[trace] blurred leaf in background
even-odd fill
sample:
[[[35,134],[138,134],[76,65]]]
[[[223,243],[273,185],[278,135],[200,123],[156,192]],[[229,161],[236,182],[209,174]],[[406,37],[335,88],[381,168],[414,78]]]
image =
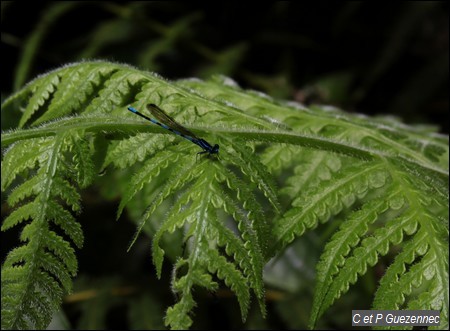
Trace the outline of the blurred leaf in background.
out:
[[[217,73],[235,78],[243,87],[261,90],[273,96],[307,103],[312,102],[331,104],[369,114],[395,114],[412,123],[423,122],[440,125],[442,132],[448,132],[448,98],[448,3],[436,1],[404,2],[386,5],[357,2],[325,2],[317,3],[279,2],[264,6],[232,3],[210,4],[189,4],[182,2],[56,2],[48,1],[27,4],[26,12],[16,3],[5,0],[2,4],[2,53],[7,64],[2,82],[2,96],[16,90],[35,75],[64,64],[82,59],[104,59],[133,64],[172,79],[190,77],[208,78]]]

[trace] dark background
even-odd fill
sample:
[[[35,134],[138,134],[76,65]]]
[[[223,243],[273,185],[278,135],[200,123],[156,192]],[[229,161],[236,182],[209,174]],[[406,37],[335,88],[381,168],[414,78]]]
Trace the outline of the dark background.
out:
[[[60,4],[45,1],[25,3],[2,2],[2,97],[6,96],[37,75],[70,62],[94,58],[123,62],[156,72],[169,79],[192,77],[207,78],[214,74],[223,74],[231,77],[244,87],[263,91],[275,97],[307,103],[322,103],[336,105],[346,110],[373,115],[388,114],[402,117],[404,122],[437,125],[439,132],[448,133],[448,2],[429,1],[384,3],[362,2],[304,2],[278,2],[261,5],[231,2],[188,3],[182,2],[67,2]],[[18,66],[25,72],[23,76],[17,77]],[[23,56],[27,44],[31,50]]]
[[[225,2],[194,3],[180,2],[1,2],[2,37],[1,52],[3,62],[1,91],[3,100],[36,76],[68,63],[89,59],[103,59],[130,64],[146,70],[154,71],[169,79],[195,77],[206,79],[215,74],[228,75],[245,88],[262,91],[274,97],[306,103],[332,104],[348,111],[374,115],[394,115],[411,124],[429,125],[439,132],[448,134],[448,2],[334,2],[313,1],[279,2],[266,4]],[[71,327],[98,329],[105,328],[130,329],[134,319],[127,315],[127,297],[142,294],[142,304],[154,318],[153,328],[161,328],[165,309],[177,299],[170,292],[171,264],[166,263],[162,281],[156,279],[150,256],[149,240],[144,238],[130,254],[125,252],[134,232],[134,225],[124,220],[113,222],[118,201],[105,201],[95,188],[83,193],[83,212],[81,221],[85,235],[85,246],[76,252],[79,259],[79,274],[71,300],[78,295],[97,289],[96,298],[84,297],[64,303],[64,311]],[[229,292],[218,292],[215,296],[200,289],[194,294],[198,304],[193,315],[194,329],[231,328],[291,329],[307,327],[314,283],[314,269],[323,246],[314,232],[293,243],[280,262],[285,269],[284,280],[266,270],[268,317],[263,322],[254,301],[246,325],[242,324],[236,301]],[[344,329],[349,327],[350,317],[344,314],[354,307],[369,309],[378,278],[384,271],[382,258],[373,273],[368,273],[324,315],[318,328]],[[2,262],[8,250],[17,245],[18,227],[2,235]],[[288,278],[299,286],[290,292],[277,286],[273,279],[287,283]],[[93,315],[96,307],[105,307],[103,325]],[[11,212],[2,198],[2,216]],[[114,182],[106,186],[113,194]],[[304,265],[300,271],[295,265],[300,261]],[[299,261],[289,261],[294,256]]]

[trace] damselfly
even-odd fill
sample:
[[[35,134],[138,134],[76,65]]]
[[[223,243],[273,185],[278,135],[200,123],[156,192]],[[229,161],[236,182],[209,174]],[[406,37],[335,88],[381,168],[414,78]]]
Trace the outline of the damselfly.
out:
[[[203,139],[199,138],[193,133],[188,130],[178,123],[164,112],[163,110],[154,104],[147,104],[147,110],[152,114],[154,118],[148,117],[132,107],[128,107],[128,110],[135,114],[140,116],[145,119],[190,141],[197,145],[203,149],[203,151],[196,154],[201,154],[208,153],[209,155],[213,154],[217,154],[219,150],[219,146],[217,143],[213,146]]]

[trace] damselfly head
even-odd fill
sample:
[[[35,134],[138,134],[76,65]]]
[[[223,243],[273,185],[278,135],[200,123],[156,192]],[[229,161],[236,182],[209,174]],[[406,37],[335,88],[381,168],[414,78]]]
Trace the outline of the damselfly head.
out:
[[[212,147],[210,154],[217,154],[219,150],[219,146],[220,145],[216,144]]]

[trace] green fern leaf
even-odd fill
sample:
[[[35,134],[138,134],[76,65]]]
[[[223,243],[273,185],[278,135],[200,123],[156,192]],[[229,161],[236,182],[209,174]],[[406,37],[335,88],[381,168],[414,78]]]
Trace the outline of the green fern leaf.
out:
[[[227,172],[223,178],[230,189],[238,192],[237,195],[238,199],[246,195],[247,199],[244,203],[244,207],[254,211],[246,214],[243,210],[239,208],[229,195],[223,195],[223,206],[224,210],[232,215],[238,223],[238,228],[241,232],[242,239],[245,241],[244,247],[248,250],[248,254],[250,258],[251,270],[246,270],[248,274],[256,295],[260,303],[261,311],[265,314],[265,307],[263,301],[264,297],[264,293],[262,281],[262,272],[264,263],[263,256],[267,239],[263,239],[265,235],[265,230],[261,221],[263,218],[262,214],[257,206],[256,201],[250,198],[251,196],[239,180],[230,173],[232,172]],[[246,192],[241,194],[239,192]]]
[[[69,144],[71,146],[70,150],[73,154],[73,171],[75,174],[75,180],[79,183],[80,187],[84,188],[88,186],[93,180],[95,175],[93,159],[93,149],[90,145],[89,141],[79,134],[78,136],[72,135],[71,140]],[[70,202],[66,200],[68,203]]]
[[[60,81],[60,77],[58,71],[47,76],[42,79],[40,84],[33,89],[33,94],[29,102],[19,123],[19,127],[23,127],[28,120],[30,120],[34,113],[46,103],[51,97]]]
[[[133,136],[126,140],[119,141],[119,142],[111,147],[105,161],[104,167],[113,164],[118,168],[123,169],[128,167],[138,162],[142,162],[147,156],[163,150],[169,145],[167,144],[174,141],[174,137],[168,137],[164,140],[157,136],[149,138],[147,134],[141,133]]]
[[[59,307],[63,293],[71,290],[72,284],[71,277],[76,274],[77,262],[74,251],[66,240],[53,231],[49,230],[49,222],[52,221],[57,224],[65,224],[61,227],[73,238],[77,245],[82,245],[82,236],[70,222],[73,217],[63,213],[57,213],[63,209],[54,208],[55,204],[52,200],[62,198],[75,210],[79,209],[78,202],[79,196],[71,185],[60,176],[60,171],[66,167],[58,165],[64,163],[60,157],[68,149],[64,144],[67,138],[63,135],[54,139],[42,140],[42,146],[35,148],[43,154],[22,150],[29,147],[30,143],[18,143],[12,146],[5,157],[6,159],[15,154],[21,156],[26,161],[26,166],[12,168],[9,164],[3,168],[11,179],[4,182],[6,188],[17,175],[40,165],[40,167],[32,178],[15,189],[8,202],[14,204],[25,198],[33,200],[20,207],[6,218],[2,226],[3,231],[26,220],[32,220],[23,229],[20,238],[24,245],[14,250],[8,255],[2,270],[2,298],[4,314],[2,320],[2,327],[7,329],[24,328],[45,328],[55,310]]]
[[[171,209],[169,214],[167,218],[161,225],[158,230],[154,235],[152,249],[153,261],[157,271],[158,278],[162,277],[161,276],[161,272],[164,256],[164,250],[160,246],[160,239],[164,233],[172,233],[178,228],[182,227],[185,221],[190,215],[193,212],[189,209],[182,210],[182,207],[188,203],[190,198],[188,190],[182,196],[178,197],[177,201]]]
[[[300,235],[308,228],[314,228],[319,222],[328,220],[331,216],[336,215],[341,212],[344,208],[348,208],[354,204],[357,199],[361,199],[367,194],[369,190],[382,187],[386,182],[388,175],[383,169],[382,164],[373,163],[370,167],[368,166],[362,168],[360,164],[348,168],[333,179],[333,183],[327,181],[316,187],[294,200],[292,204],[297,207],[290,210],[286,213],[281,221],[277,223],[274,229],[275,236],[285,243],[292,241],[295,234]]]
[[[234,158],[236,164],[240,167],[242,172],[247,175],[252,182],[256,184],[261,191],[272,204],[276,211],[280,213],[280,208],[276,191],[275,186],[273,180],[265,168],[265,166],[259,162],[257,158],[249,159],[244,157],[244,155],[248,155],[253,152],[243,143],[235,142],[233,146],[233,154],[229,156]],[[231,141],[227,142],[232,145]]]
[[[76,274],[77,262],[72,244],[81,248],[84,235],[75,217],[81,210],[79,189],[87,187],[96,181],[99,167],[109,175],[120,170],[128,186],[117,185],[117,194],[122,194],[118,215],[131,204],[142,207],[140,220],[136,219],[137,210],[131,213],[137,224],[136,239],[143,229],[153,228],[153,261],[160,277],[166,255],[165,238],[184,235],[185,254],[176,261],[172,287],[179,295],[179,301],[167,310],[165,324],[173,328],[189,328],[192,323],[191,314],[196,304],[193,292],[197,286],[214,291],[219,287],[218,279],[235,293],[244,320],[249,308],[250,292],[254,293],[265,315],[265,295],[262,275],[265,262],[307,231],[335,219],[339,229],[326,246],[318,266],[317,284],[310,322],[311,327],[382,256],[393,253],[394,261],[382,278],[374,302],[374,308],[441,309],[442,325],[448,325],[448,257],[441,254],[448,249],[448,138],[391,118],[371,118],[346,113],[331,107],[315,106],[307,108],[298,104],[279,101],[258,92],[242,90],[228,78],[216,77],[209,81],[189,80],[169,82],[156,75],[123,65],[104,62],[83,62],[64,67],[38,77],[2,103],[2,111],[23,112],[19,122],[20,129],[3,133],[2,190],[9,190],[8,204],[15,209],[3,222],[2,231],[22,225],[21,244],[10,252],[2,268],[2,328],[46,328],[52,314],[60,305],[62,295],[71,290],[71,278]],[[130,105],[144,111],[147,103],[156,104],[198,136],[220,145],[220,154],[195,158],[198,148],[186,140],[134,116],[125,109]]]
[[[346,222],[342,224],[340,231],[336,233],[326,247],[321,260],[317,267],[317,272],[318,278],[315,293],[315,300],[320,303],[313,304],[313,310],[311,314],[311,319],[314,320],[320,315],[324,298],[328,292],[329,288],[332,284],[333,277],[339,272],[339,268],[345,264],[345,260],[351,249],[357,245],[361,239],[369,230],[369,225],[376,221],[378,214],[382,213],[388,208],[386,200],[375,200],[367,204],[359,211],[354,213]]]
[[[2,231],[5,231],[24,221],[36,216],[36,210],[37,204],[34,202],[30,202],[20,207],[11,213],[3,222],[2,227]]]
[[[36,162],[43,163],[48,156],[48,152],[52,144],[52,139],[40,139],[38,140],[28,140],[19,142],[7,151],[3,159],[2,166],[2,189],[5,190],[13,181],[17,175],[28,169],[34,168]]]
[[[173,156],[171,152],[163,152],[158,154],[153,160],[140,169],[138,171],[133,177],[132,182],[128,189],[125,193],[119,206],[118,211],[118,215],[119,217],[124,208],[129,201],[134,197],[136,193],[142,190],[143,186],[148,182],[150,178],[158,176],[163,169],[170,166],[169,165],[171,161],[177,162],[179,160],[179,156]],[[155,209],[159,204],[168,194],[163,195],[159,200],[155,202]]]
[[[153,259],[160,276],[164,250],[159,247],[159,241],[163,233],[171,233],[184,224],[191,224],[186,235],[186,240],[192,237],[191,252],[188,261],[189,269],[187,279],[179,283],[180,291],[185,298],[171,308],[166,317],[166,322],[174,328],[183,326],[191,320],[186,317],[179,316],[172,312],[188,314],[193,307],[190,303],[192,298],[190,293],[194,284],[201,285],[197,279],[188,280],[199,272],[213,271],[218,273],[218,278],[224,278],[226,282],[236,281],[229,285],[237,294],[244,319],[248,308],[248,288],[246,279],[249,278],[257,297],[261,300],[263,296],[262,283],[262,272],[263,260],[258,244],[259,239],[257,230],[248,220],[249,215],[241,215],[232,198],[228,196],[225,201],[221,202],[225,194],[205,178],[220,178],[219,182],[228,177],[229,179],[227,186],[238,191],[245,191],[244,187],[236,187],[237,178],[231,178],[232,174],[228,172],[224,175],[218,165],[209,169],[205,167],[204,161],[194,172],[191,168],[191,173],[197,174],[196,179],[189,177],[194,182],[191,189],[178,198],[176,203],[169,213],[167,218],[156,233],[153,242]],[[222,228],[214,228],[219,222],[213,221],[216,217],[211,213],[211,209],[205,205],[205,201],[211,201],[213,205],[220,206],[224,204],[224,210],[233,215],[239,222],[238,226],[242,231],[245,244],[234,243],[236,246],[243,247],[239,250],[244,254],[243,260],[249,259],[244,264],[249,267],[239,272],[241,263],[238,258],[235,265],[227,264],[220,267],[216,264],[212,264],[212,260],[205,256],[199,247],[203,247],[206,242],[216,241],[215,233],[223,232]],[[240,240],[233,234],[229,235],[235,238],[235,242]],[[236,256],[232,250],[228,249],[232,256]],[[216,171],[216,176],[212,174],[212,169]],[[218,253],[210,250],[210,255]],[[262,310],[265,303],[261,302]],[[187,287],[182,288],[181,283]],[[221,245],[220,240],[216,245]],[[199,194],[193,192],[204,192]]]
[[[212,262],[208,266],[208,272],[216,274],[219,278],[224,280],[226,285],[230,287],[237,295],[238,299],[241,309],[241,314],[243,322],[245,322],[248,310],[250,298],[250,294],[245,277],[236,269],[236,266],[228,262],[224,256],[220,256],[215,250],[210,250],[207,252],[208,256],[207,259]]]
[[[301,192],[319,185],[322,181],[326,181],[332,178],[334,173],[338,172],[341,168],[344,161],[341,157],[328,153],[306,150],[298,150],[297,148],[295,156],[296,159],[294,171],[294,176],[289,177],[283,188],[280,192],[285,194],[292,198],[299,196]],[[290,160],[288,164],[294,162],[294,160]]]
[[[190,291],[186,291],[182,296],[180,300],[173,306],[168,308],[165,319],[165,326],[171,325],[171,329],[178,330],[185,330],[189,328],[192,324],[193,320],[189,317],[189,313],[195,306],[195,302]]]

